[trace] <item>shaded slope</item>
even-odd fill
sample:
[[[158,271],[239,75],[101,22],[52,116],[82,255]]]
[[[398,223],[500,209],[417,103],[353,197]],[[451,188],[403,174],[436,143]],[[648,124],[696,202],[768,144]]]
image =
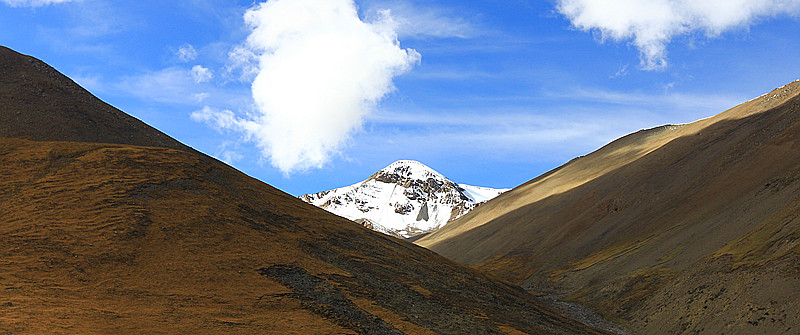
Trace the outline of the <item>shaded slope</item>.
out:
[[[191,332],[199,329],[210,332],[396,333],[500,333],[502,329],[538,333],[580,333],[592,331],[545,310],[524,290],[501,283],[409,243],[386,237],[298,200],[211,159],[180,151],[154,148],[62,142],[37,142],[15,139],[0,139],[0,288],[0,329],[36,332]]]
[[[0,333],[251,333],[368,334],[499,333],[599,333],[540,306],[532,296],[520,288],[489,277],[409,243],[393,239],[326,212],[245,175],[220,162],[192,150],[132,118],[86,95],[85,91],[44,64],[3,49],[2,74],[17,73],[16,79],[3,78],[2,104],[0,131]],[[142,144],[137,146],[101,142]]]
[[[523,285],[545,288],[591,306],[618,321],[644,333],[721,332],[783,332],[800,327],[800,317],[788,311],[800,309],[800,277],[796,263],[800,249],[800,105],[800,82],[795,82],[714,117],[683,125],[662,127],[631,134],[506,193],[442,229],[416,242],[458,261],[485,269]]]
[[[11,137],[47,141],[67,141],[126,144],[161,147],[193,151],[186,146],[137,119],[130,116],[100,100],[65,76],[38,59],[20,54],[0,45],[0,137]]]

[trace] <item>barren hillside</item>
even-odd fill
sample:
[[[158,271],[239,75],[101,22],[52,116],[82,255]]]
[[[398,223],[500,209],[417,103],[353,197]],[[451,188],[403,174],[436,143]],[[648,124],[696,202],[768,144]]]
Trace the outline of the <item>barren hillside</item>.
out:
[[[688,124],[665,126],[630,134],[586,156],[574,160],[504,194],[416,243],[460,262],[474,266],[534,290],[543,289],[595,308],[606,316],[643,333],[775,333],[800,331],[800,319],[795,312],[800,306],[800,239],[800,82],[794,82],[716,116]]]

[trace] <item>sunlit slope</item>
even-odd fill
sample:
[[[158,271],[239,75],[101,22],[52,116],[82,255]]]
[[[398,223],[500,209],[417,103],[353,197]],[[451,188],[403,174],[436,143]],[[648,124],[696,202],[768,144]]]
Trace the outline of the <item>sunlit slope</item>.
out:
[[[747,333],[747,329],[771,332],[800,326],[796,314],[758,321],[768,309],[773,314],[798,309],[800,286],[795,261],[800,250],[800,226],[797,222],[800,169],[800,82],[795,82],[716,116],[685,125],[667,126],[636,132],[505,193],[417,243],[448,257],[492,272],[514,282],[555,291],[592,306],[611,317],[642,332],[687,332],[706,328],[709,333],[724,328],[732,332]]]

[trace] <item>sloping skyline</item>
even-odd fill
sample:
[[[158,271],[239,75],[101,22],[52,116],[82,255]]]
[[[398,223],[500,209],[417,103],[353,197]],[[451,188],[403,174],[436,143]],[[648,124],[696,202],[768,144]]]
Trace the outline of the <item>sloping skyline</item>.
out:
[[[0,44],[48,62],[100,98],[185,143],[296,196],[356,183],[398,159],[416,159],[453,179],[478,186],[513,187],[630,132],[669,123],[683,123],[711,116],[800,77],[799,1],[688,2],[684,1],[611,2],[599,9],[584,1],[355,1],[358,16],[341,19],[363,30],[359,42],[377,36],[389,37],[385,50],[399,50],[406,58],[387,63],[383,57],[369,64],[361,56],[342,54],[346,62],[321,63],[330,58],[311,58],[306,63],[330,70],[350,63],[352,77],[331,71],[333,87],[372,80],[374,90],[352,94],[349,109],[334,105],[303,116],[307,118],[334,112],[331,119],[315,127],[325,130],[359,107],[337,133],[319,140],[330,144],[315,161],[292,168],[276,163],[271,146],[286,135],[270,137],[282,123],[245,130],[218,122],[220,114],[257,125],[264,117],[262,99],[270,93],[250,88],[258,74],[280,79],[251,58],[260,51],[247,43],[264,22],[273,22],[272,31],[285,31],[300,20],[283,12],[276,12],[285,22],[267,16],[259,23],[245,20],[246,13],[259,13],[260,4],[251,2],[201,1],[157,1],[144,4],[101,0],[53,1],[0,1]],[[309,31],[331,31],[344,25],[337,20],[320,28],[318,20],[289,32],[308,37],[311,54],[331,55],[348,41],[326,39],[326,50]],[[319,96],[328,85],[316,92],[301,92],[287,101],[303,101],[303,96]],[[302,2],[317,6],[310,0],[278,0],[288,8]],[[278,67],[303,69],[303,62]],[[349,1],[330,1],[345,8],[353,4]],[[369,75],[389,68],[381,79]],[[273,51],[287,46],[280,44],[265,46]],[[296,128],[311,129],[301,119]],[[368,68],[360,78],[352,71]],[[323,12],[319,18],[333,17]]]

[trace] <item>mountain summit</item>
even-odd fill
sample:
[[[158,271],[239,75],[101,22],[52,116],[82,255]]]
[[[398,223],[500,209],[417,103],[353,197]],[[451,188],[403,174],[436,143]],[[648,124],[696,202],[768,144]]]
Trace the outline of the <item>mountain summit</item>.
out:
[[[312,194],[302,195],[300,199],[333,213],[358,222],[374,230],[398,237],[408,237],[433,231],[462,216],[482,203],[487,201],[508,190],[473,186],[455,183],[441,174],[420,162],[412,160],[399,160],[379,171],[363,182],[344,187]]]

